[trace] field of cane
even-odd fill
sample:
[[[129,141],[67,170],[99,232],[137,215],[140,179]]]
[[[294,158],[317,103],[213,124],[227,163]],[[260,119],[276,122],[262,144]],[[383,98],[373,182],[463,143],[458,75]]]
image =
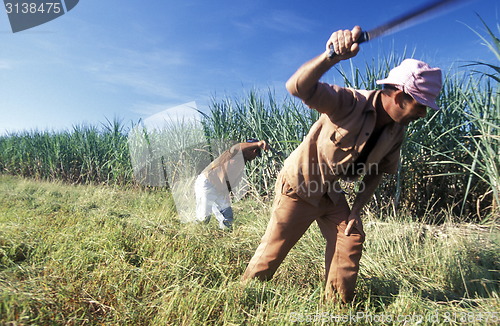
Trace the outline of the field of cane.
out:
[[[248,138],[266,139],[275,150],[248,164],[246,173],[251,187],[246,197],[233,205],[236,221],[233,231],[219,231],[214,222],[207,224],[181,223],[169,184],[147,188],[134,178],[130,134],[139,124],[126,125],[117,119],[98,126],[81,125],[65,131],[28,131],[0,136],[0,325],[285,325],[297,322],[309,324],[394,325],[496,325],[500,323],[500,134],[500,68],[498,63],[474,63],[444,70],[444,86],[438,101],[443,110],[429,113],[428,117],[409,126],[398,173],[385,178],[365,212],[363,219],[367,235],[355,300],[347,305],[323,301],[323,260],[325,243],[317,227],[313,226],[292,250],[272,281],[241,284],[240,278],[266,227],[273,195],[273,184],[284,159],[299,143],[317,117],[316,113],[291,98],[280,100],[271,92],[250,91],[246,97],[214,99],[208,113],[203,114],[201,134],[208,148],[216,141],[244,141]],[[369,89],[405,56],[391,56],[345,71],[341,67],[337,69],[346,86]],[[500,39],[486,26],[488,37],[480,36],[500,62]],[[151,158],[157,153],[151,144],[165,141],[161,133],[144,135],[144,143]],[[185,162],[189,150],[200,150],[187,146],[175,154]],[[155,157],[161,171],[168,172],[163,156]],[[345,184],[351,200],[357,184]],[[190,126],[181,126],[182,134],[173,136],[187,136]],[[163,134],[174,135],[171,128]]]

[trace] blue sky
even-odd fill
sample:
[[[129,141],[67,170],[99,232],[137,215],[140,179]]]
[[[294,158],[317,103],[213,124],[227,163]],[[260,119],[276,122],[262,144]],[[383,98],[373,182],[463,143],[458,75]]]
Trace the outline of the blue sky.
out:
[[[273,89],[279,96],[285,94],[284,85],[289,76],[303,63],[322,52],[326,41],[333,31],[358,25],[368,30],[428,1],[417,0],[410,2],[396,0],[364,1],[301,1],[291,0],[213,1],[191,0],[176,1],[102,0],[82,0],[72,11],[50,22],[22,32],[12,33],[6,12],[0,11],[0,133],[37,129],[62,130],[83,123],[97,124],[116,117],[128,124],[175,106],[194,101],[200,110],[207,110],[211,98],[221,99],[227,96],[243,96],[251,89],[264,90]],[[483,32],[483,27],[476,12],[496,31],[500,6],[498,0],[477,0],[463,7],[404,30],[362,45],[362,50],[352,63],[359,65],[392,51],[400,54],[406,48],[414,52],[414,57],[445,69],[470,61],[479,60],[497,63],[489,51],[466,25]],[[335,81],[335,71],[331,70],[325,78]]]

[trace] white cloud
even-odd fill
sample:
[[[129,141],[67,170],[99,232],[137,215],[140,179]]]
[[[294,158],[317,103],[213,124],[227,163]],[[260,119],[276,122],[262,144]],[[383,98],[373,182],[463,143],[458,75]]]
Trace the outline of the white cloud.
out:
[[[285,33],[301,33],[310,32],[316,23],[312,20],[304,18],[291,11],[281,10],[276,10],[268,13],[256,16],[249,20],[244,21],[240,20],[233,22],[235,26],[246,31],[250,31],[255,29],[262,28]]]
[[[292,12],[286,11],[275,11],[270,13],[270,16],[261,23],[266,27],[275,30],[283,32],[309,32],[311,26],[315,23],[308,19],[303,18]]]
[[[4,60],[0,60],[0,70],[9,70],[13,68],[13,63],[9,61]]]
[[[149,76],[138,72],[109,72],[105,73],[99,73],[97,77],[101,80],[108,83],[132,88],[136,92],[141,94],[152,95],[168,98],[178,98],[178,93],[166,83],[153,76]]]
[[[180,98],[174,89],[178,81],[179,75],[178,70],[182,67],[186,67],[187,63],[182,53],[178,52],[162,50],[160,51],[139,51],[127,49],[109,48],[105,51],[104,57],[98,62],[93,62],[87,65],[84,69],[95,76],[99,80],[115,85],[129,87],[140,94],[154,95],[166,98]]]

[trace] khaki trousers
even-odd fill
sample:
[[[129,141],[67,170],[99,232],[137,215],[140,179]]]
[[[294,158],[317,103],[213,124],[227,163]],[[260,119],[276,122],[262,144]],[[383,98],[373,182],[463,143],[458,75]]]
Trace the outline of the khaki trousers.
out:
[[[335,292],[339,294],[343,302],[350,302],[353,298],[365,234],[356,229],[352,231],[350,236],[345,236],[344,231],[347,225],[347,219],[351,211],[343,194],[335,205],[327,195],[322,198],[319,207],[311,205],[296,195],[280,175],[276,188],[277,191],[272,213],[267,229],[253,257],[250,261],[242,278],[244,280],[255,278],[266,280],[270,280],[290,250],[306,231],[312,223],[316,221],[326,242],[325,259],[325,277],[326,281],[325,294],[328,299],[333,298]]]

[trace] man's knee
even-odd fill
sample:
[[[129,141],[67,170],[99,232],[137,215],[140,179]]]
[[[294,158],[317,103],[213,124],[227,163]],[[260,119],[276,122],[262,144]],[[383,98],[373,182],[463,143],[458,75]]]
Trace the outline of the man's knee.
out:
[[[221,213],[225,219],[230,219],[232,220],[234,216],[233,217],[233,212],[232,207],[228,207],[223,209],[222,208]]]
[[[223,217],[223,220],[220,222],[222,223],[220,227],[223,228],[232,228],[232,225],[234,220],[233,211],[231,207],[226,207],[228,208],[225,208],[220,211]]]

